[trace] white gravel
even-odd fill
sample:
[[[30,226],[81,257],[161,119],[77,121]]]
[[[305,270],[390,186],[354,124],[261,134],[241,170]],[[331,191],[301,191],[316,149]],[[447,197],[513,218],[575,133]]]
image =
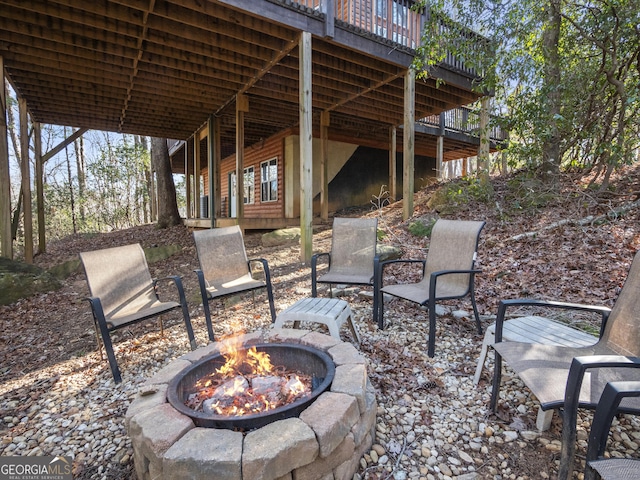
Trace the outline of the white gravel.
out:
[[[358,476],[363,479],[523,479],[554,478],[559,457],[561,423],[556,416],[549,431],[541,433],[535,430],[536,403],[525,387],[506,369],[503,379],[500,419],[488,412],[493,353],[489,357],[480,385],[474,386],[472,380],[482,339],[470,318],[453,318],[462,316],[459,311],[470,307],[467,301],[447,303],[439,319],[435,359],[426,356],[427,312],[405,302],[395,301],[387,304],[388,328],[380,332],[371,320],[371,299],[356,288],[342,292],[350,303],[362,340],[361,350],[368,357],[370,377],[376,388],[379,406],[376,441],[371,451],[362,458]],[[0,455],[69,455],[74,458],[75,478],[99,479],[134,478],[132,448],[124,427],[124,415],[131,399],[146,379],[175,358],[187,352],[187,340],[179,316],[168,320],[163,336],[151,329],[144,336],[134,337],[122,330],[116,338],[116,355],[122,370],[123,382],[115,386],[106,361],[95,351],[0,384]],[[310,294],[309,268],[302,266],[284,266],[298,255],[293,251],[269,260],[276,278],[280,283],[275,289],[276,307],[279,311]],[[239,303],[215,310],[217,317],[226,319],[216,324],[217,333],[230,332],[240,324],[248,331],[269,327],[266,303],[260,294],[253,305],[250,294]],[[624,417],[617,425],[612,446],[617,456],[636,450],[640,439],[638,424],[634,418]],[[198,345],[206,344],[206,333],[201,306],[191,305]],[[583,456],[589,416],[581,418],[578,454]],[[343,329],[343,339],[349,340],[348,329]],[[17,411],[27,412],[18,417],[13,414]],[[582,468],[579,457],[577,471]]]

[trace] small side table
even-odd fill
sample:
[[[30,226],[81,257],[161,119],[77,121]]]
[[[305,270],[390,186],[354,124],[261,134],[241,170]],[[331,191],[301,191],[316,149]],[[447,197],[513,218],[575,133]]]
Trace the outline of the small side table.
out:
[[[360,344],[360,338],[352,318],[350,306],[346,301],[332,298],[322,298],[315,297],[311,298],[306,298],[298,301],[283,311],[277,316],[274,326],[281,328],[286,321],[293,321],[293,327],[298,328],[301,321],[315,322],[323,324],[328,327],[330,335],[339,339],[339,331],[342,325],[346,322],[355,340]]]

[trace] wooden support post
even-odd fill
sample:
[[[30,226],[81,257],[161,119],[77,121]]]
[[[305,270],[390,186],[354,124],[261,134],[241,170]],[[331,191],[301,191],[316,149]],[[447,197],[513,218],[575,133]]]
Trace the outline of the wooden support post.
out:
[[[191,158],[190,152],[194,152],[193,151],[195,144],[195,134],[194,136],[194,140],[190,141],[189,139],[185,141],[185,183],[186,193],[185,191],[186,199],[186,218],[192,218],[192,190],[191,175],[190,173],[192,164],[189,159]]]
[[[41,135],[41,124],[35,121],[33,130],[34,134],[34,150],[36,166],[35,174],[36,180],[37,217],[38,221],[38,253],[46,253],[46,235],[45,226],[44,203],[44,174]]]
[[[396,126],[391,126],[389,130],[389,183],[388,187],[391,201],[396,201],[397,197],[397,130]]]
[[[244,113],[249,112],[249,98],[242,94],[238,94],[236,98],[236,182],[237,186],[236,195],[236,215],[239,225],[244,217],[244,158],[245,154],[244,145]]]
[[[437,137],[436,156],[436,176],[437,180],[442,180],[443,178],[444,165],[443,156],[443,151],[444,137],[440,135]]]
[[[321,125],[320,132],[321,140],[320,191],[321,215],[321,219],[324,221],[328,220],[328,151],[329,147],[328,132],[330,121],[330,112],[324,110],[321,114]]]
[[[414,204],[413,200],[414,192],[414,164],[415,142],[415,72],[412,68],[408,68],[406,73],[404,83],[404,119],[403,142],[403,219],[407,221],[413,214]]]
[[[194,184],[193,182],[194,218],[201,219],[200,199],[201,195],[200,180],[200,176],[202,161],[201,141],[202,137],[202,132],[200,129],[194,137],[194,161],[193,174]]]
[[[443,180],[444,163],[443,152],[444,144],[445,122],[445,115],[443,111],[439,115],[439,131],[437,139],[436,152],[436,176],[437,180]]]
[[[10,184],[10,173],[8,147],[8,133],[6,92],[3,57],[0,54],[0,256],[11,259],[13,258],[13,246],[11,226],[11,207]]]
[[[335,31],[335,0],[321,0],[321,7],[322,11],[325,15],[324,34],[325,37],[333,38]]]
[[[481,99],[480,122],[480,144],[478,152],[478,168],[482,173],[487,175],[490,170],[490,159],[489,155],[490,151],[489,147],[490,145],[489,116],[489,97],[487,95]]]
[[[27,108],[26,99],[20,97],[18,100],[19,109],[21,156],[21,173],[22,179],[21,183],[23,194],[23,217],[24,239],[24,254],[25,262],[29,264],[33,264],[33,221],[31,199],[31,177],[29,155],[28,113]]]
[[[312,125],[312,56],[311,33],[307,32],[302,32],[299,44],[299,105],[300,127],[300,217],[301,239],[301,263],[309,264],[312,254],[312,202],[313,196],[312,173],[312,142],[313,138]]]
[[[150,222],[157,222],[158,211],[156,185],[156,180],[153,167],[152,162],[149,162],[150,178],[150,190],[149,194],[150,198]],[[186,180],[188,180],[188,176],[185,175],[185,180],[185,184],[188,190],[188,185],[186,184]],[[187,203],[187,216],[188,214],[188,201]]]
[[[216,220],[221,217],[221,172],[220,168],[221,160],[220,129],[220,123],[217,118],[211,115],[208,122],[209,131],[208,138],[208,148],[209,146],[208,159],[209,191],[209,209],[211,221],[211,229],[216,226]]]

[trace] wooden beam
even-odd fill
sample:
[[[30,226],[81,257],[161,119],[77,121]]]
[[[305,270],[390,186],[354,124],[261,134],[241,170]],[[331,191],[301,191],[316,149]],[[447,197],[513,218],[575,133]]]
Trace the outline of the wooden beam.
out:
[[[437,137],[436,158],[436,178],[441,181],[443,177],[443,153],[444,137],[441,135]]]
[[[404,116],[403,145],[403,220],[409,219],[413,214],[414,204],[413,200],[414,192],[414,169],[415,127],[415,71],[411,68],[406,70],[405,81]]]
[[[221,156],[220,133],[220,120],[211,114],[208,121],[208,167],[209,189],[209,211],[211,222],[211,228],[216,227],[216,220],[221,217]]]
[[[391,201],[395,201],[397,198],[397,159],[397,129],[394,125],[389,128],[389,182],[388,189]]]
[[[193,169],[190,160],[191,157],[190,152],[194,151],[197,136],[195,134],[192,140],[191,138],[185,142],[185,176],[186,198],[186,218],[189,219],[193,217],[193,211],[192,207],[193,203],[192,174]]]
[[[44,203],[44,165],[42,153],[41,128],[40,123],[35,122],[33,126],[34,138],[34,151],[36,167],[35,173],[38,227],[38,253],[41,254],[46,252],[46,235],[45,226]]]
[[[301,240],[301,262],[308,265],[311,260],[312,252],[312,222],[313,212],[312,207],[313,195],[312,172],[313,136],[312,113],[312,53],[311,32],[302,32],[299,44],[299,67],[300,77],[299,81],[300,149],[300,218]]]
[[[239,224],[244,217],[244,162],[245,150],[244,146],[245,138],[244,132],[245,124],[244,120],[245,113],[249,111],[249,103],[248,99],[245,95],[239,94],[236,98],[236,188],[236,211]]]
[[[11,226],[10,165],[9,164],[8,143],[7,105],[6,96],[6,90],[4,70],[4,60],[2,55],[0,55],[0,256],[11,259],[13,258],[13,246]]]
[[[33,264],[33,223],[31,199],[31,179],[29,155],[28,112],[25,98],[18,98],[20,131],[21,159],[21,183],[23,195],[23,199],[22,203],[23,211],[24,247],[24,258],[26,263]]]
[[[46,154],[42,155],[42,162],[43,164],[76,140],[89,130],[88,128],[81,128],[72,133],[72,134],[50,150]]]
[[[489,103],[490,97],[486,96],[481,99],[480,122],[480,145],[478,151],[478,162],[481,173],[487,174],[490,170],[490,159],[489,155],[490,151],[490,140],[489,117]]]
[[[330,112],[326,111],[321,111],[320,128],[320,144],[321,148],[320,161],[320,192],[321,214],[321,219],[325,221],[328,220],[328,162],[329,160],[328,155],[329,145],[328,132],[330,124]]]
[[[200,197],[201,193],[200,186],[200,179],[201,163],[202,153],[200,147],[200,136],[201,130],[194,135],[193,180],[194,218],[201,218],[200,211]]]

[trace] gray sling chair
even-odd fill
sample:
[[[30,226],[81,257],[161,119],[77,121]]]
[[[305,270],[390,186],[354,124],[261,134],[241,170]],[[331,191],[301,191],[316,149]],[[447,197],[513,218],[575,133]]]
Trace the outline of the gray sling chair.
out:
[[[595,480],[599,478],[603,480],[640,480],[640,458],[605,458],[604,455],[611,425],[614,417],[620,412],[620,404],[626,398],[640,397],[640,381],[634,382],[611,382],[606,385],[595,411],[590,431],[585,464],[584,480]]]
[[[332,284],[372,285],[375,293],[376,270],[380,259],[376,252],[377,240],[377,219],[361,218],[340,218],[336,217],[333,222],[331,252],[318,253],[313,255],[311,261],[312,297],[317,297],[317,283],[329,284],[330,288]],[[318,260],[324,257],[328,260],[328,271],[318,278]],[[377,316],[377,300],[374,294],[373,315],[374,321]]]
[[[210,341],[215,341],[209,305],[209,301],[262,288],[266,288],[270,309],[271,321],[275,322],[276,317],[270,273],[267,261],[262,258],[248,259],[241,229],[238,225],[234,226],[194,231],[193,235],[196,246],[200,268],[195,270],[198,278],[201,293],[208,333]],[[264,273],[264,281],[254,278],[251,266],[255,262],[259,262],[262,266]]]
[[[159,279],[152,279],[149,270],[145,254],[140,244],[130,245],[79,253],[91,296],[87,299],[91,305],[97,336],[101,337],[115,382],[121,383],[121,374],[116,360],[110,335],[112,331],[155,317],[176,309],[182,309],[183,316],[191,349],[196,349],[196,343],[189,315],[184,291],[181,279],[177,276],[170,276]],[[171,280],[177,288],[179,301],[160,301],[157,294],[156,285],[159,280]],[[99,338],[98,345],[101,351]]]
[[[426,260],[392,260],[380,263],[377,284],[379,289],[376,293],[379,308],[378,325],[380,329],[384,329],[384,294],[395,296],[428,307],[429,321],[428,356],[433,357],[435,353],[436,319],[436,301],[461,298],[470,296],[478,333],[483,333],[476,304],[474,286],[475,275],[482,271],[474,269],[480,233],[485,225],[485,221],[439,220],[433,225],[429,249]],[[400,263],[422,263],[422,280],[417,283],[384,285],[384,271],[387,266]]]
[[[562,409],[562,454],[558,480],[571,479],[575,451],[577,412],[578,408],[595,409],[606,384],[611,381],[640,380],[640,339],[640,253],[636,253],[627,278],[612,310],[607,307],[528,299],[503,300],[499,303],[495,331],[495,361],[492,394],[489,408],[496,412],[500,386],[503,360],[508,364],[540,402],[540,408],[544,411],[551,409]],[[507,308],[522,305],[541,306],[579,311],[589,311],[601,314],[602,322],[599,340],[593,345],[582,347],[569,347],[506,341],[502,341],[503,325]],[[624,402],[625,411],[640,412],[640,399],[630,399]]]

